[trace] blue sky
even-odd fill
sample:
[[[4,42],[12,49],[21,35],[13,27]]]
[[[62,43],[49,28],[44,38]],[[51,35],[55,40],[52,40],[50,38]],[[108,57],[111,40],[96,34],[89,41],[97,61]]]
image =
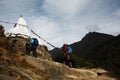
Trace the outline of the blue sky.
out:
[[[20,14],[22,14],[24,18],[27,22],[28,26],[39,34],[45,39],[54,45],[58,47],[60,47],[65,43],[70,44],[79,41],[84,37],[86,33],[95,31],[109,34],[116,35],[120,34],[120,0],[0,0],[0,20],[14,22],[16,22]],[[0,23],[1,24],[6,27],[5,28],[6,32],[11,28],[13,27],[13,25],[3,24],[5,23]],[[50,49],[51,47],[41,40],[41,43],[47,45]],[[32,34],[30,35],[34,37],[34,35]]]

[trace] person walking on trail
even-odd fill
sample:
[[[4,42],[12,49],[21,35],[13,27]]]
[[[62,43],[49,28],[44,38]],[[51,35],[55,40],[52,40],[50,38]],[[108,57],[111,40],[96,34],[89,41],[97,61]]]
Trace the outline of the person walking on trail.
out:
[[[72,67],[71,59],[70,58],[70,54],[72,53],[72,49],[69,45],[65,44],[63,44],[62,51],[64,52],[65,58],[65,64],[69,66],[70,67]]]
[[[32,51],[33,52],[33,56],[36,58],[37,58],[37,54],[36,49],[39,43],[37,39],[35,38],[31,38],[27,40],[29,41],[26,42],[26,54],[30,56],[30,52]]]

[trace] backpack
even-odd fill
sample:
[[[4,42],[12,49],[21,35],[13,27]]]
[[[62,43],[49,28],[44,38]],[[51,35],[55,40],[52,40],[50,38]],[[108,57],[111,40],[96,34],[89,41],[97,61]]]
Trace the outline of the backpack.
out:
[[[68,48],[68,54],[71,54],[72,53],[72,49],[69,45],[67,48]]]
[[[35,38],[31,38],[35,41],[32,43],[36,46],[40,45],[39,44],[38,40]]]
[[[33,44],[34,40],[35,39],[30,39],[29,38],[28,43]]]
[[[35,38],[33,38],[29,40],[29,43],[33,46],[38,46],[39,43],[37,39]]]

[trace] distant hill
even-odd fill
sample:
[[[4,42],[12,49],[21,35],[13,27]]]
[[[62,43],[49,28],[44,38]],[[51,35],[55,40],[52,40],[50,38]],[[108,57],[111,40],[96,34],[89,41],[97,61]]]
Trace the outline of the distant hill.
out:
[[[97,46],[92,50],[85,55],[84,58],[89,61],[93,63],[96,67],[101,67],[117,74],[119,74],[120,77],[120,35],[117,36],[109,40],[108,41],[101,44]]]
[[[114,38],[114,36],[107,34],[100,33],[94,32],[89,32],[89,33],[85,35],[85,36],[82,40],[72,44],[71,45],[73,49],[73,53],[77,55],[83,56],[89,52],[97,46],[113,38]]]
[[[89,67],[91,68],[96,67],[100,67],[110,71],[111,72],[118,75],[119,76],[118,74],[120,74],[120,68],[119,70],[120,66],[120,35],[116,36],[114,36],[107,34],[99,33],[95,32],[91,32],[87,34],[86,34],[84,38],[80,41],[74,43],[70,45],[72,47],[73,51],[73,53],[71,57],[73,62],[75,63],[74,65],[78,67]],[[59,60],[63,60],[63,57],[60,56],[62,56],[62,52],[59,51],[61,50],[56,48],[49,52],[52,54],[52,57],[55,61],[62,62]]]
[[[78,56],[82,56],[82,57],[91,51],[97,46],[105,42],[106,42],[111,39],[115,37],[114,36],[107,34],[100,33],[94,32],[88,32],[90,33],[86,34],[84,38],[80,41],[76,42],[72,44],[69,45],[71,46],[73,50],[73,54],[77,55]],[[52,54],[53,61],[54,59],[55,61],[58,55],[59,55],[64,53],[59,49],[61,48],[55,48],[52,50],[48,52]]]
[[[95,32],[91,33],[86,34],[86,36],[80,41],[73,44],[71,44],[71,45],[73,49],[73,53],[77,56],[81,57],[85,60],[83,61],[87,61],[87,63],[91,63],[88,65],[91,67],[100,67],[106,69],[115,74],[119,74],[120,74],[120,68],[119,70],[120,66],[120,35],[116,36],[114,36],[106,34],[98,33]],[[120,75],[117,75],[119,76],[120,76]]]

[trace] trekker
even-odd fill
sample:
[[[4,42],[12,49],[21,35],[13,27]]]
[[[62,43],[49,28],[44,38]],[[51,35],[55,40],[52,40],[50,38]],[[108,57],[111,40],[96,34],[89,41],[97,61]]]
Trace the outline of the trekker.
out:
[[[66,44],[63,44],[62,51],[64,52],[65,58],[65,64],[69,66],[70,67],[72,67],[71,58],[70,60],[70,55],[72,52],[72,48]]]
[[[33,56],[36,58],[37,58],[37,54],[36,49],[39,43],[37,39],[35,38],[31,38],[27,40],[29,41],[26,42],[26,54],[30,56],[30,52],[32,51],[33,52]]]

